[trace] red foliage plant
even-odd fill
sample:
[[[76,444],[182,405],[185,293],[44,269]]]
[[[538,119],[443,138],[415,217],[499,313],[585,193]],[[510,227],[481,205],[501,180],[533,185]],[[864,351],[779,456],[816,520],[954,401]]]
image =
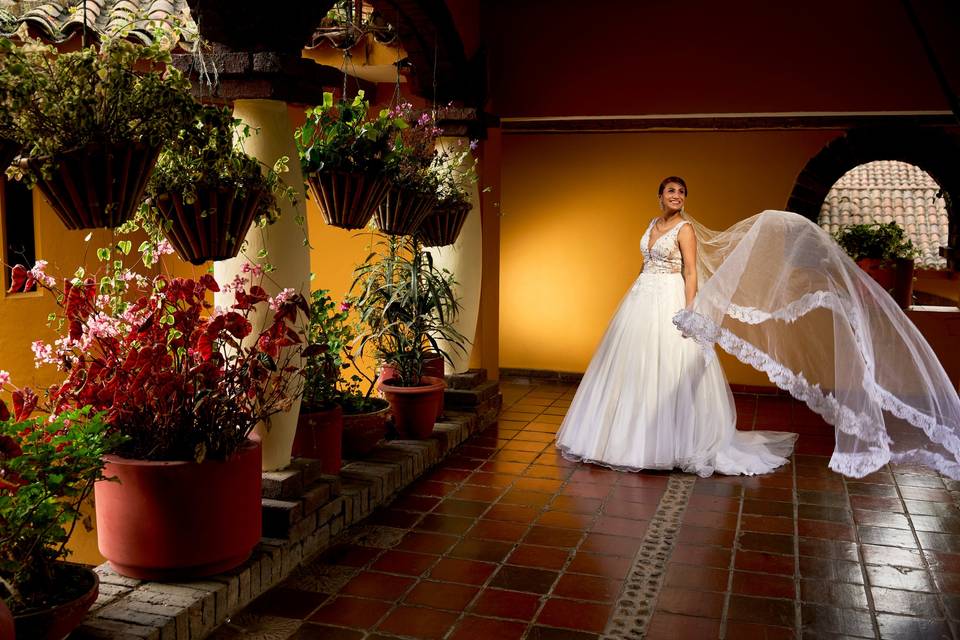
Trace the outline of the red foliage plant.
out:
[[[12,290],[28,289],[34,282],[53,293],[63,313],[59,317],[63,335],[51,345],[35,341],[33,348],[38,363],[56,364],[67,376],[48,390],[52,414],[85,406],[104,412],[107,424],[128,438],[118,453],[127,457],[152,460],[182,460],[225,459],[243,443],[257,423],[289,408],[302,389],[298,357],[308,353],[298,323],[309,308],[303,296],[288,289],[271,298],[263,288],[240,276],[224,289],[234,293],[235,301],[228,309],[213,309],[207,295],[222,290],[211,274],[197,279],[143,276],[117,267],[112,276],[99,281],[81,276],[65,281],[62,291],[57,289],[56,280],[43,272],[43,262],[29,270],[17,265],[12,272]],[[266,304],[274,311],[263,330],[253,339],[252,311]],[[23,401],[36,403],[35,397]]]

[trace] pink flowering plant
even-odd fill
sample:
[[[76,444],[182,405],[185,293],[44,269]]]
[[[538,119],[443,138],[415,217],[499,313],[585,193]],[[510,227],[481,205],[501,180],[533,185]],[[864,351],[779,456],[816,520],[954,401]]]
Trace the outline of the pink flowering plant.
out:
[[[126,457],[153,460],[197,460],[227,458],[245,441],[256,423],[289,408],[301,391],[299,369],[294,363],[301,353],[309,355],[300,326],[308,307],[304,297],[288,288],[272,298],[259,283],[265,275],[261,267],[253,265],[222,288],[209,273],[197,279],[142,275],[123,265],[131,249],[130,241],[121,241],[111,249],[101,249],[98,256],[108,269],[99,279],[80,271],[60,284],[45,272],[41,262],[29,271],[20,265],[12,270],[12,291],[28,288],[34,283],[53,294],[62,312],[51,317],[61,335],[52,344],[36,341],[33,346],[37,366],[54,365],[64,372],[64,380],[47,390],[54,415],[88,405],[104,414],[105,423],[128,438],[117,452]],[[252,312],[266,305],[273,311],[265,327],[255,328],[250,319]],[[234,303],[227,308],[214,308],[207,298],[219,291],[233,294]],[[163,242],[144,253],[148,263],[173,250]]]
[[[394,133],[391,141],[392,151],[387,158],[387,174],[393,186],[414,191],[429,196],[434,196],[438,187],[437,174],[430,170],[436,156],[436,140],[442,132],[436,125],[431,114],[416,109],[409,103],[402,103],[390,110],[390,115],[403,122],[405,126],[399,127]]]
[[[15,614],[25,614],[57,603],[58,596],[70,592],[70,574],[64,573],[60,561],[68,558],[67,542],[78,523],[91,530],[92,524],[81,516],[80,506],[90,496],[94,483],[102,477],[103,455],[122,443],[122,436],[110,430],[100,414],[92,414],[89,407],[65,412],[55,417],[30,417],[36,396],[31,392],[13,387],[13,416],[5,402],[0,399],[0,596]],[[8,372],[0,370],[0,388],[11,389]]]

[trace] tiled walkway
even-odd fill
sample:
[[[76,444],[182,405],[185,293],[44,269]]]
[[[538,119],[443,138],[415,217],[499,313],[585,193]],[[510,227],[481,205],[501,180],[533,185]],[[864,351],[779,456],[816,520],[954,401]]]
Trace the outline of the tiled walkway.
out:
[[[255,602],[216,634],[217,638],[313,638],[331,640],[376,640],[398,637],[453,640],[592,640],[605,632],[621,637],[667,638],[671,640],[711,638],[955,638],[960,618],[960,513],[953,502],[960,496],[960,485],[915,467],[886,469],[860,481],[847,480],[827,470],[833,430],[798,403],[782,396],[736,394],[741,429],[791,430],[801,434],[792,464],[765,477],[696,479],[663,473],[628,474],[568,463],[557,455],[551,441],[574,392],[568,385],[503,385],[506,407],[499,424],[472,439],[389,506],[349,532],[349,539]],[[661,569],[655,559],[633,566],[640,550],[660,535],[650,521],[671,508],[683,516],[676,537],[666,539],[670,555]],[[623,589],[626,576],[640,569],[654,585],[653,598],[638,590]],[[620,627],[610,622],[617,602],[626,600],[637,614]],[[693,486],[680,504],[664,492],[678,480]]]

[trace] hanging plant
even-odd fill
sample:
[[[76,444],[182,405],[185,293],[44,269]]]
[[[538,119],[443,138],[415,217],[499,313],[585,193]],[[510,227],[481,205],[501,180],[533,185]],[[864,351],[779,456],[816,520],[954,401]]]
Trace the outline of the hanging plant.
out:
[[[156,228],[163,232],[179,255],[185,260],[198,265],[210,260],[225,260],[236,256],[252,223],[264,225],[272,223],[280,214],[280,197],[295,202],[295,191],[281,180],[280,173],[287,171],[287,157],[280,158],[273,167],[265,167],[242,150],[243,141],[251,135],[250,128],[232,115],[228,108],[196,105],[191,122],[163,148],[146,191],[148,196],[139,213],[144,226]]]
[[[187,80],[170,63],[170,51],[158,42],[147,47],[117,38],[104,41],[99,48],[90,47],[74,52],[60,53],[55,47],[27,39],[21,46],[0,38],[0,70],[2,98],[23,148],[20,162],[7,169],[8,176],[39,187],[68,229],[115,227],[130,218],[138,206],[162,143],[174,137],[190,118],[193,103]]]
[[[391,141],[395,132],[407,125],[402,119],[383,109],[375,118],[368,117],[369,104],[361,90],[351,101],[341,100],[335,103],[331,92],[325,92],[322,105],[307,110],[305,124],[296,130],[295,137],[303,173],[327,224],[347,229],[364,228],[385,196],[389,186],[384,173],[391,151]]]
[[[415,111],[410,103],[403,103],[391,110],[390,114],[403,120],[407,125],[394,133],[391,144],[392,150],[387,159],[386,170],[391,186],[386,197],[375,213],[375,224],[380,231],[393,235],[410,235],[414,233],[424,218],[435,206],[438,181],[435,173],[430,170],[436,155],[436,140],[440,132],[429,113]]]
[[[477,162],[472,153],[477,147],[476,141],[459,140],[452,145],[443,149],[435,158],[429,169],[437,184],[437,204],[423,220],[416,233],[425,246],[432,247],[451,245],[456,241],[469,214],[472,209],[471,192],[478,179],[476,168]]]

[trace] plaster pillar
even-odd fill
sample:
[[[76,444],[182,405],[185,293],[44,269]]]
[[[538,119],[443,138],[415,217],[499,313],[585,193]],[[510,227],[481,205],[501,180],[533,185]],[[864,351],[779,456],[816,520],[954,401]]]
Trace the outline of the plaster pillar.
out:
[[[446,374],[466,372],[469,366],[479,316],[483,249],[478,187],[474,183],[470,196],[471,208],[458,239],[453,245],[425,249],[433,255],[434,264],[441,269],[446,269],[452,273],[457,284],[455,288],[461,307],[457,320],[453,326],[465,337],[464,352],[460,351],[455,347],[443,340],[439,340],[440,347],[451,357],[453,363],[445,362]],[[440,140],[440,145],[451,145],[456,139],[444,138]]]
[[[282,155],[289,158],[289,171],[280,177],[296,190],[298,202],[294,205],[284,198],[281,202],[281,215],[274,224],[262,228],[255,226],[248,232],[246,256],[254,260],[261,250],[266,250],[267,257],[257,262],[267,262],[277,269],[265,275],[262,285],[271,296],[288,287],[308,296],[310,292],[310,272],[309,249],[304,242],[307,235],[304,184],[286,103],[270,100],[237,100],[234,106],[234,115],[252,128],[252,135],[244,141],[244,151],[271,167]],[[300,401],[299,396],[288,411],[276,414],[255,429],[262,439],[263,449],[263,470],[278,470],[288,466],[299,413]],[[242,254],[236,258],[215,263],[214,272],[218,283],[230,282],[241,270],[248,258]],[[269,309],[259,309],[250,319],[255,329],[250,339],[255,340],[266,323]],[[215,304],[225,306],[234,303],[232,294],[219,294],[215,295]],[[299,387],[299,382],[293,381],[293,388]]]

